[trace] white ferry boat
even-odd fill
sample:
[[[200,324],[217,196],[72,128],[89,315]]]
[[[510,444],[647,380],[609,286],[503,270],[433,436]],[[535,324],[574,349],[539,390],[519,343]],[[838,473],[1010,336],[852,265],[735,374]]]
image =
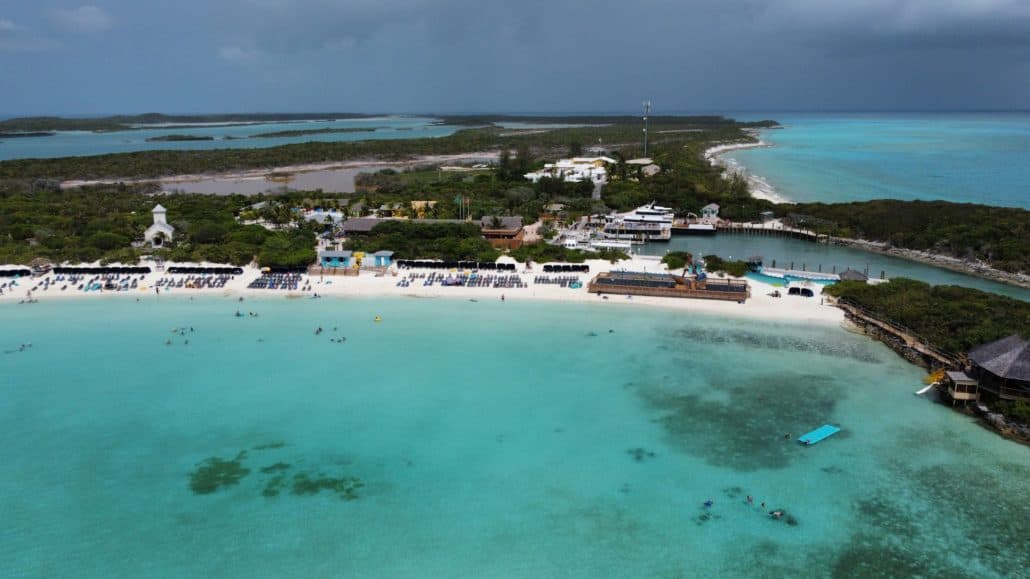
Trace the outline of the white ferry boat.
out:
[[[615,213],[605,216],[605,223],[602,231],[606,239],[626,240],[643,242],[650,241],[668,241],[671,237],[674,214],[672,208],[660,206],[653,203],[639,207],[633,211],[624,213]]]
[[[563,241],[563,246],[568,249],[587,251],[599,251],[614,250],[623,251],[629,253],[632,248],[632,243],[628,241],[589,239],[578,239],[570,238]]]

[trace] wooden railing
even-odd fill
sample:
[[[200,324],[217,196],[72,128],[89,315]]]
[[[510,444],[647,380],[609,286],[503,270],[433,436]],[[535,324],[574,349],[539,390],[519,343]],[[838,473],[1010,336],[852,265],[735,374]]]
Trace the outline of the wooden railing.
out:
[[[931,342],[910,328],[884,318],[880,315],[865,308],[850,298],[843,297],[837,299],[837,304],[850,313],[865,320],[872,322],[902,339],[911,347],[924,354],[930,356],[946,365],[953,366],[958,364],[960,357],[956,354],[934,346]]]

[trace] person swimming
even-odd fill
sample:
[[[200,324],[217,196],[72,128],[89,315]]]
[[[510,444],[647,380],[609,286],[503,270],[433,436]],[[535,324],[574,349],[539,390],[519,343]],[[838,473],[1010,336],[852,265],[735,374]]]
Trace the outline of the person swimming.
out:
[[[711,508],[714,504],[714,500],[710,499],[707,499],[703,504],[705,508]]]
[[[779,519],[783,517],[784,513],[782,510],[774,510],[769,513],[771,517],[776,518],[774,519]]]

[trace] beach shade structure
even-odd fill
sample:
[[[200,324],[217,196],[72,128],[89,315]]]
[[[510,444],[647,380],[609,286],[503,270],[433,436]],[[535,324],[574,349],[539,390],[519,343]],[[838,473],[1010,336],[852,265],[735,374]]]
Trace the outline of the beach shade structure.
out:
[[[839,274],[840,280],[843,281],[861,281],[863,282],[868,281],[868,277],[865,273],[851,269],[849,268]]]

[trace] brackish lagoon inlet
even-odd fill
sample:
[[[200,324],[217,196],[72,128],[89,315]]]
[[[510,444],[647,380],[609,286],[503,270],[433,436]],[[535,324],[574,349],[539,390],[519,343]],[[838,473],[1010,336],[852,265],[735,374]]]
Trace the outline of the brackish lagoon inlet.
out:
[[[828,323],[793,324],[629,305],[438,299],[231,299],[180,296],[49,300],[27,306],[0,305],[3,323],[0,508],[0,575],[7,577],[776,577],[885,576],[1016,577],[1030,567],[1030,453],[947,408],[913,396],[923,373],[881,344]],[[843,431],[813,447],[803,447],[794,438],[827,422]],[[239,307],[259,315],[235,317]]]

